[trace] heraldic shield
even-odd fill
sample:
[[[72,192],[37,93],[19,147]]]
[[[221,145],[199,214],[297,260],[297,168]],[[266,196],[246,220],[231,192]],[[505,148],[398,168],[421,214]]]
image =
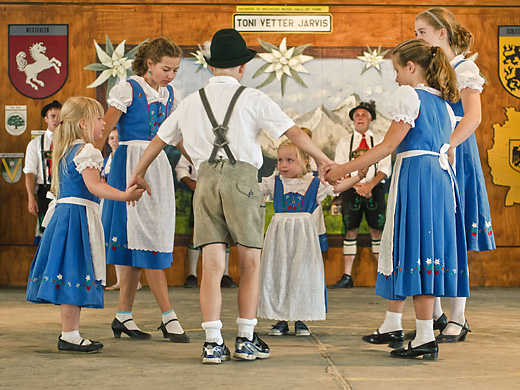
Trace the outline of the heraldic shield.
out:
[[[61,89],[67,79],[68,71],[68,25],[9,25],[9,75],[13,85],[21,94],[34,99],[44,99],[54,94]]]
[[[511,94],[517,98],[520,98],[520,26],[499,26],[499,38],[498,42],[499,46],[499,54],[498,58],[499,62],[499,77],[504,88]]]
[[[509,163],[512,168],[518,172],[520,172],[520,139],[510,139],[509,141],[510,145],[509,150]]]

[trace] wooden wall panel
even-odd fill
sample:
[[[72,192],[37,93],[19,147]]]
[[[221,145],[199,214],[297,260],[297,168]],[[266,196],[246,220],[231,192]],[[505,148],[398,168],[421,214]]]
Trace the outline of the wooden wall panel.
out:
[[[276,0],[257,2],[215,0],[211,2],[164,0],[113,0],[109,3],[93,0],[77,2],[71,0],[47,1],[28,0],[16,3],[0,0],[0,33],[4,44],[0,46],[0,55],[4,62],[0,74],[0,100],[3,105],[28,105],[28,129],[22,136],[14,137],[0,130],[0,152],[24,152],[30,137],[30,130],[46,128],[39,113],[44,104],[53,99],[64,101],[67,97],[80,94],[95,97],[95,90],[85,88],[96,78],[95,72],[83,70],[84,66],[97,61],[92,40],[104,43],[106,33],[115,44],[126,38],[128,44],[137,44],[145,39],[165,35],[172,37],[179,44],[193,47],[209,39],[217,29],[231,27],[232,15],[237,4],[280,4]],[[493,146],[493,124],[505,122],[504,107],[515,107],[520,111],[520,100],[512,96],[502,87],[498,75],[498,26],[520,24],[520,5],[517,0],[454,0],[447,5],[475,36],[475,43],[471,51],[479,53],[478,65],[489,81],[482,94],[483,120],[476,134],[492,212],[494,232],[499,249],[494,252],[470,255],[472,285],[520,285],[519,259],[520,237],[520,206],[504,207],[506,188],[493,185],[487,160],[487,150]],[[291,46],[312,43],[312,50],[325,52],[355,58],[366,46],[392,48],[402,40],[412,38],[415,14],[438,2],[426,0],[418,7],[415,1],[366,0],[363,4],[352,0],[335,0],[327,2],[334,19],[333,34],[290,34]],[[8,24],[45,24],[69,24],[69,74],[65,86],[50,98],[42,100],[28,99],[17,92],[10,82],[7,71],[8,47],[6,43]],[[35,220],[26,210],[26,198],[23,178],[17,184],[8,184],[0,178],[0,265],[4,271],[0,284],[24,283],[26,276],[20,279],[20,275],[28,271],[35,248],[14,245],[30,245],[33,240]],[[375,281],[375,264],[368,248],[360,248],[353,271],[357,285],[373,285]],[[341,248],[330,248],[325,260],[327,283],[334,283],[342,273],[342,261]],[[185,275],[185,247],[176,247],[173,268],[167,272],[169,284],[183,284]],[[278,43],[286,34],[265,34],[243,34],[248,45],[258,47],[257,38]],[[233,248],[230,263],[230,274],[236,278],[239,272]],[[285,1],[289,5],[315,5],[315,0]]]

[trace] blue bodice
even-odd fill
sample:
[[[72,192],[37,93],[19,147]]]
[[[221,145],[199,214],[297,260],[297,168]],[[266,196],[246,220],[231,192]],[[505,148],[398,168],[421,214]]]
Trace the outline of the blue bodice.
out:
[[[419,97],[421,106],[418,117],[415,121],[415,125],[409,131],[403,140],[396,149],[397,153],[412,150],[426,150],[438,153],[444,143],[449,143],[452,130],[451,125],[451,121],[445,100],[440,97],[421,89],[415,89]]]
[[[76,165],[73,160],[80,148],[84,146],[84,144],[76,144],[70,147],[64,158],[60,162],[60,189],[58,198],[75,197],[86,199],[99,203],[99,198],[90,193],[85,183],[81,174],[76,169]]]
[[[317,207],[317,195],[320,182],[319,178],[314,177],[304,195],[292,192],[284,193],[284,187],[279,175],[277,175],[275,181],[275,186],[273,204],[275,213],[307,212],[312,214]]]
[[[116,126],[118,130],[119,141],[144,140],[149,141],[155,136],[160,126],[170,113],[173,106],[173,89],[169,84],[167,87],[169,94],[167,105],[157,102],[149,104],[144,91],[137,81],[129,79],[128,81],[132,87],[133,91],[133,97],[132,104],[127,108],[127,112],[122,114]],[[148,111],[148,115],[142,115]]]

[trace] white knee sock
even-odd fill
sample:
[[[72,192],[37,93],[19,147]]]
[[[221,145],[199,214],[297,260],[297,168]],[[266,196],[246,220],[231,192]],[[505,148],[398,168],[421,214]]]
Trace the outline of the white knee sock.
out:
[[[128,329],[131,330],[140,330],[133,320],[132,314],[131,310],[130,312],[117,312],[116,316],[116,320],[117,319],[122,323],[124,322],[124,326]],[[123,322],[129,319],[130,319],[130,320],[131,321]]]
[[[68,342],[72,344],[80,345],[80,343],[84,340],[80,335],[79,330],[75,330],[77,331],[63,332],[62,331],[61,339]],[[83,345],[89,345],[92,343],[88,340],[83,341]]]
[[[177,317],[177,316],[173,309],[164,313],[162,313],[162,320],[165,325],[166,323],[166,328],[169,334],[170,333],[178,334],[182,334],[184,333],[183,329],[178,320],[176,321],[170,321],[178,318]]]
[[[459,297],[457,298],[450,298],[450,311],[449,320],[457,323],[463,325],[465,324],[465,315],[466,297]],[[455,324],[449,323],[442,333],[445,335],[458,335],[461,331],[461,327]]]
[[[252,319],[239,318],[238,317],[236,322],[238,326],[238,337],[246,337],[250,342],[253,338],[254,327],[257,325],[257,320],[256,318]]]
[[[223,339],[221,333],[222,326],[222,322],[219,320],[215,321],[202,322],[202,327],[205,331],[206,338],[206,342],[215,342],[220,345],[223,343]]]
[[[357,238],[355,239],[344,239],[343,244],[343,252],[344,256],[356,256],[357,250]]]
[[[435,340],[433,328],[433,319],[429,320],[422,320],[416,319],[416,336],[412,343],[412,347],[414,348],[424,344]]]
[[[450,320],[461,324],[464,325],[465,321],[465,310],[467,297],[458,297],[456,298],[450,298]]]
[[[381,239],[372,239],[371,241],[373,254],[377,257],[379,255],[380,249]]]
[[[383,323],[378,330],[379,330],[379,333],[386,333],[394,331],[402,330],[402,326],[401,321],[402,317],[402,313],[399,313],[387,311],[386,314],[385,318]]]
[[[192,248],[188,247],[188,254],[187,252],[188,260],[189,275],[197,276],[197,265],[199,257],[199,250],[197,249]]]
[[[433,311],[433,320],[437,320],[438,319],[442,316],[443,312],[443,310],[441,304],[441,300],[439,297],[435,297]]]

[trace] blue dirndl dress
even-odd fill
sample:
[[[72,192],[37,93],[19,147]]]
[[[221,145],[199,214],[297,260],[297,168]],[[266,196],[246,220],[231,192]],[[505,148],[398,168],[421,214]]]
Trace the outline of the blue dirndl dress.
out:
[[[145,195],[132,207],[123,202],[119,202],[106,199],[103,203],[102,220],[105,236],[105,243],[107,263],[151,269],[162,269],[169,268],[173,260],[173,245],[175,226],[175,202],[172,170],[165,153],[162,150],[157,159],[151,164],[145,177],[152,190],[152,196]],[[144,91],[137,81],[131,79],[126,81],[131,85],[133,92],[132,103],[122,115],[117,124],[119,145],[113,155],[108,184],[123,191],[127,188],[127,180],[133,171],[150,140],[156,135],[159,127],[170,113],[173,106],[173,89],[168,85],[169,98],[166,106],[159,101],[149,104]]]
[[[284,184],[278,175],[275,179],[273,206],[276,214],[271,220],[266,234],[261,263],[261,276],[259,302],[257,313],[258,317],[279,320],[293,321],[302,320],[324,320],[326,316],[327,304],[325,279],[323,261],[317,229],[311,215],[318,206],[317,199],[320,182],[319,178],[314,178],[310,174],[302,179],[285,179],[288,183],[295,181],[301,182],[301,187],[308,187],[304,195],[284,190]]]
[[[490,209],[475,133],[472,133],[470,137],[456,147],[456,174],[464,217],[466,234],[467,250],[483,251],[492,250],[496,248],[490,213]],[[461,101],[450,104],[455,114],[458,125],[464,114],[463,106]],[[464,60],[457,63],[454,67],[457,74],[457,68]]]
[[[451,121],[446,103],[443,99],[424,89],[415,89],[420,103],[419,112],[414,124],[397,148],[397,157],[388,202],[386,224],[383,232],[376,287],[376,294],[390,300],[403,300],[407,297],[418,295],[430,295],[438,297],[469,297],[469,279],[463,220],[454,173],[447,160],[446,153],[452,129]],[[395,120],[401,120],[404,116],[394,115]],[[396,107],[401,106],[396,102]]]
[[[87,216],[87,206],[78,204],[59,202],[74,198],[79,198],[79,202],[83,201],[94,206],[99,204],[99,199],[88,191],[81,174],[76,169],[76,164],[73,160],[83,143],[74,145],[60,162],[60,191],[58,201],[51,219],[45,230],[33,261],[29,275],[26,300],[36,303],[51,303],[59,305],[64,304],[90,308],[104,308],[104,302],[102,281],[96,279],[89,235],[89,226]],[[101,169],[103,159],[101,154],[98,150],[100,161],[88,165]]]

